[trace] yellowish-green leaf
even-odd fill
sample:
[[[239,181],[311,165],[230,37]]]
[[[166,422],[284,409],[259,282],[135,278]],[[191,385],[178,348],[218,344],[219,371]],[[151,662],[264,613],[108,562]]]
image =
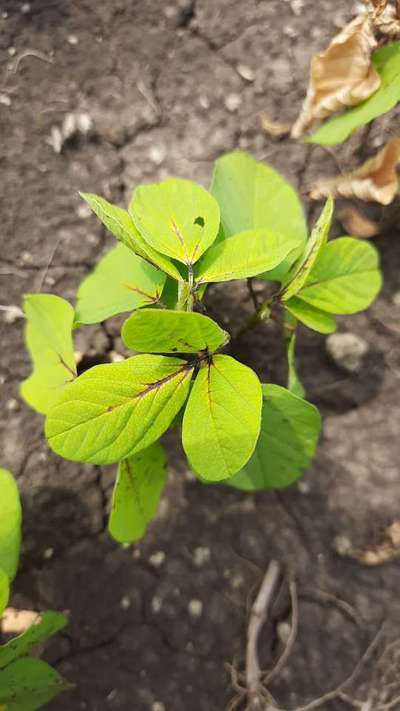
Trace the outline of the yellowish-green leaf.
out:
[[[304,253],[295,267],[293,273],[289,278],[282,294],[282,300],[286,301],[299,292],[306,281],[324,246],[327,242],[333,214],[333,199],[329,197],[305,247]]]
[[[147,447],[159,438],[167,429],[187,398],[193,369],[191,365],[180,359],[153,355],[138,355],[121,362],[96,366],[87,371],[74,382],[67,386],[59,399],[49,412],[46,421],[45,431],[51,448],[66,459],[102,464],[117,462]]]
[[[334,332],[336,329],[336,325],[335,318],[330,314],[304,301],[300,298],[295,296],[285,303],[285,308],[297,319],[310,328],[320,333],[327,334]]]
[[[216,355],[201,367],[190,394],[183,420],[183,445],[190,464],[199,476],[210,481],[218,481],[232,476],[243,467],[254,451],[260,428],[262,397],[261,385],[255,373],[249,368],[229,356]]]
[[[275,385],[263,385],[263,399],[262,418],[260,434],[255,451],[250,460],[240,472],[226,483],[239,489],[251,491],[272,488],[283,488],[297,480],[309,464],[315,452],[321,427],[321,417],[316,407],[282,387]]]
[[[119,465],[116,483],[113,491],[112,506],[108,528],[110,535],[117,541],[121,543],[132,543],[143,537],[148,525],[155,516],[159,501],[167,480],[166,467],[166,457],[162,446],[158,442],[122,461]]]
[[[288,390],[298,397],[304,398],[305,394],[304,388],[298,376],[296,365],[296,354],[295,350],[296,346],[296,335],[294,331],[289,340],[288,338],[287,345],[288,376]]]
[[[297,296],[315,308],[335,314],[350,314],[367,308],[376,297],[381,287],[382,280],[379,268],[379,255],[374,246],[367,242],[358,240],[348,237],[343,237],[329,242],[323,249],[306,282]]]
[[[100,260],[94,271],[82,282],[77,293],[76,322],[86,324],[98,323],[115,315],[157,303],[160,298],[166,279],[166,275],[152,265],[126,248],[124,244],[119,244]]]
[[[122,337],[126,346],[136,351],[148,353],[195,353],[206,350],[213,352],[228,341],[227,334],[212,319],[199,313],[153,309],[147,309],[134,313],[124,324],[122,330]]]
[[[14,662],[0,672],[0,705],[4,704],[7,711],[36,711],[44,706],[63,691],[73,688],[57,671],[41,660],[27,657]]]
[[[31,294],[24,297],[24,309],[26,320],[25,340],[33,363],[33,374],[21,384],[21,396],[31,407],[44,415],[59,396],[64,386],[76,376],[76,367],[73,350],[72,333],[74,318],[74,310],[68,302],[58,296],[47,294]]]
[[[209,249],[195,268],[195,279],[198,284],[210,282],[220,282],[253,277],[280,264],[285,258],[291,252],[298,246],[299,242],[276,234],[265,229],[242,232],[218,243]]]
[[[204,188],[190,181],[181,179],[169,179],[162,182],[138,187],[134,192],[129,208],[130,213],[137,228],[148,244],[158,251],[187,265],[194,264],[214,241],[219,230],[220,214],[217,202]]]
[[[38,614],[37,621],[29,627],[23,633],[7,642],[6,644],[0,646],[0,669],[4,668],[17,659],[29,654],[34,646],[49,639],[66,626],[67,620],[65,616],[56,612],[49,611]]]
[[[8,576],[2,568],[0,568],[0,619],[8,603],[10,590],[9,580]]]
[[[15,480],[13,476],[9,471],[0,468],[0,567],[7,575],[10,580],[14,579],[17,570],[21,540],[22,512],[18,488]]]

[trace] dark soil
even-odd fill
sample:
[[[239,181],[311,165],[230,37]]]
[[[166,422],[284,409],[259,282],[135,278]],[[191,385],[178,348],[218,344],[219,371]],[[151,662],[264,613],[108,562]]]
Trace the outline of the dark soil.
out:
[[[338,369],[325,354],[324,338],[303,329],[299,341],[300,373],[309,394],[324,414],[324,432],[316,461],[301,483],[277,494],[246,495],[221,487],[204,487],[188,474],[176,435],[166,437],[172,474],[167,494],[144,542],[124,551],[110,541],[105,530],[114,470],[62,462],[50,453],[42,436],[42,421],[19,400],[18,385],[31,369],[23,345],[23,322],[1,311],[3,337],[0,358],[2,402],[1,464],[18,474],[25,514],[24,548],[14,604],[70,611],[70,625],[46,650],[46,655],[78,688],[49,705],[55,711],[120,709],[124,711],[222,711],[233,694],[225,662],[243,663],[248,605],[272,557],[297,578],[300,597],[300,630],[291,660],[271,690],[282,705],[294,707],[330,689],[348,675],[383,618],[394,636],[400,634],[400,568],[396,560],[371,568],[343,554],[349,547],[362,551],[380,544],[385,528],[400,517],[399,504],[399,315],[400,267],[400,235],[392,232],[375,240],[382,256],[386,286],[369,312],[340,320],[340,329],[363,335],[371,349],[361,373],[350,377]],[[278,167],[304,194],[312,178],[350,165],[392,131],[396,118],[386,119],[370,132],[367,145],[358,135],[332,155],[321,149],[268,138],[259,126],[262,112],[282,121],[294,119],[306,87],[310,57],[349,19],[356,5],[350,2],[261,0],[113,0],[30,0],[0,0],[1,257],[1,305],[20,305],[22,294],[40,289],[73,299],[77,284],[112,241],[80,204],[77,190],[91,190],[123,203],[136,183],[178,174],[208,184],[214,159],[238,145]],[[235,344],[235,353],[267,380],[284,383],[282,354],[274,328],[259,327]],[[236,284],[208,292],[209,311],[233,331],[251,307],[246,288]],[[68,112],[88,112],[95,126],[92,135],[68,142],[58,154],[48,140]],[[88,356],[102,358],[110,343],[106,331],[96,326],[79,335],[77,347]],[[279,653],[278,622],[290,620],[289,604],[284,599],[261,647],[261,662],[267,666],[269,648]],[[321,597],[322,590],[356,607],[358,624],[332,598]],[[361,678],[368,683],[372,671],[366,667]],[[347,708],[337,701],[322,708]],[[235,111],[231,94],[239,98]]]

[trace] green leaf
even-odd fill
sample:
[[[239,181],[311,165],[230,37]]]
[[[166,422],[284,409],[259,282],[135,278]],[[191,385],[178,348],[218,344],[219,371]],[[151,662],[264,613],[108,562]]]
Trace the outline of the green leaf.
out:
[[[100,260],[95,269],[81,284],[77,293],[76,322],[86,324],[98,323],[115,315],[159,302],[166,279],[166,275],[121,244],[114,248]]]
[[[295,267],[293,275],[289,277],[288,282],[283,291],[281,300],[285,301],[296,295],[300,290],[306,281],[324,246],[327,242],[333,214],[333,199],[329,197],[319,218],[307,242],[304,253]]]
[[[21,535],[22,517],[21,506],[18,488],[15,480],[12,474],[7,470],[0,468],[0,567],[7,575],[10,580],[14,578],[17,570],[18,564],[21,541]]]
[[[148,244],[158,251],[187,265],[195,263],[214,241],[219,230],[220,216],[218,204],[210,194],[199,185],[190,181],[181,179],[169,179],[162,182],[138,187],[134,192],[129,209],[136,226]]]
[[[40,413],[45,414],[58,397],[66,383],[72,380],[76,374],[76,366],[74,358],[72,335],[74,316],[74,310],[70,304],[60,297],[48,294],[31,294],[24,297],[24,309],[26,320],[25,341],[33,362],[33,374],[20,385],[21,395],[28,405]]]
[[[192,374],[193,366],[180,359],[151,355],[138,355],[121,362],[96,366],[87,371],[74,382],[67,386],[59,399],[47,416],[45,430],[50,446],[55,452],[67,459],[98,464],[107,464],[119,461],[149,446],[164,433],[187,398]]]
[[[249,368],[229,356],[216,355],[201,367],[190,394],[183,418],[183,446],[190,464],[198,475],[206,480],[217,481],[230,477],[243,467],[254,451],[260,428],[262,396],[261,385],[255,373]]]
[[[236,488],[249,491],[286,487],[298,479],[309,464],[315,453],[321,426],[321,417],[316,407],[282,387],[268,384],[263,386],[263,399],[262,418],[260,434],[255,451],[251,459],[237,475],[225,483]]]
[[[309,328],[323,334],[328,334],[334,332],[336,329],[336,323],[334,317],[324,311],[317,308],[297,297],[293,297],[285,303],[285,308],[297,319]]]
[[[111,536],[120,543],[132,543],[143,537],[148,525],[154,517],[167,480],[165,454],[162,446],[158,442],[119,463],[118,473],[112,500],[112,508],[110,516],[108,529]]]
[[[0,704],[5,704],[6,711],[37,711],[63,691],[73,688],[57,671],[41,660],[32,658],[24,658],[16,661],[0,672]]]
[[[335,145],[343,142],[355,131],[379,116],[388,112],[400,101],[400,43],[396,42],[378,49],[373,56],[373,62],[381,79],[381,86],[372,96],[362,103],[327,122],[309,138],[308,142],[324,145]]]
[[[302,205],[297,193],[289,183],[276,171],[270,166],[256,160],[250,155],[241,151],[234,151],[217,160],[215,164],[211,192],[219,203],[224,236],[229,237],[243,231],[265,228],[299,244],[295,252],[290,253],[284,261],[271,272],[261,275],[267,279],[280,281],[294,262],[301,254],[307,239],[307,226]]]
[[[33,624],[17,637],[12,639],[4,645],[0,645],[0,669],[6,667],[12,662],[21,657],[28,655],[37,643],[44,642],[66,626],[67,620],[65,616],[56,612],[49,611],[38,614],[37,622]]]
[[[195,277],[198,284],[209,282],[221,282],[255,276],[266,270],[274,267],[281,263],[289,253],[293,251],[299,243],[271,232],[265,229],[242,232],[216,244],[208,250],[195,269]]]
[[[195,353],[206,350],[214,352],[227,341],[227,334],[210,318],[199,313],[178,311],[151,309],[147,309],[143,311],[138,311],[128,318],[125,322],[122,329],[122,339],[127,347],[136,351],[148,353]]]
[[[379,268],[379,258],[377,250],[369,243],[348,237],[342,237],[330,242],[324,247],[305,284],[298,295],[304,301],[318,309],[336,314],[350,314],[367,308],[376,297],[381,287],[382,280]]]
[[[163,255],[159,253],[148,245],[137,229],[129,213],[125,210],[119,207],[113,205],[106,200],[94,194],[84,193],[79,194],[84,199],[108,230],[123,244],[140,257],[150,262],[170,276],[175,279],[180,280],[181,276],[175,265]]]
[[[288,390],[295,395],[301,398],[304,398],[305,394],[304,388],[298,376],[296,366],[296,358],[295,354],[296,340],[296,335],[294,332],[290,338],[287,342],[287,350],[288,372]]]
[[[0,568],[0,619],[8,603],[10,591],[9,578],[8,576],[2,568]]]

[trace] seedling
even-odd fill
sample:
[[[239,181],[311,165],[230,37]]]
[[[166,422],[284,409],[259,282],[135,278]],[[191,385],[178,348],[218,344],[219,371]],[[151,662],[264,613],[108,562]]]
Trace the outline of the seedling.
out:
[[[35,711],[71,686],[57,671],[41,660],[30,655],[33,648],[48,639],[65,627],[67,621],[63,614],[48,611],[38,615],[28,627],[19,635],[0,645],[0,711]],[[12,475],[4,469],[0,469],[0,620],[5,612],[9,600],[10,584],[17,572],[21,539],[21,522],[22,516],[18,488]]]
[[[210,192],[187,180],[173,179],[136,188],[127,211],[91,193],[81,196],[120,243],[108,253],[79,287],[75,308],[56,295],[36,294],[25,296],[26,340],[33,362],[33,373],[22,385],[21,394],[30,406],[46,415],[45,432],[51,449],[67,459],[101,465],[118,463],[118,471],[109,526],[110,533],[118,542],[138,541],[154,514],[166,481],[166,458],[159,440],[170,427],[181,427],[183,447],[191,469],[204,484],[220,482],[246,491],[287,486],[299,478],[314,456],[320,430],[320,416],[316,407],[304,399],[304,391],[295,371],[295,334],[298,321],[323,334],[335,330],[335,314],[351,314],[370,306],[381,286],[377,252],[370,244],[346,237],[327,242],[334,207],[330,198],[309,237],[299,195],[274,169],[239,151],[217,160]],[[229,355],[229,335],[205,313],[204,294],[210,284],[252,278],[275,283],[271,296],[256,310],[252,322],[282,317],[288,352],[288,387],[260,382],[255,372]],[[73,348],[73,330],[126,312],[132,312],[122,327],[122,341],[133,354],[123,361],[96,365],[77,377]]]

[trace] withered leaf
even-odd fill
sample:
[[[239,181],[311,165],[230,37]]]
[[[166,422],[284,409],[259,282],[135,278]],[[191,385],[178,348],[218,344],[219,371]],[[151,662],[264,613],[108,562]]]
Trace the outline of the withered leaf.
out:
[[[379,234],[381,230],[381,225],[377,222],[370,219],[361,212],[355,207],[351,205],[347,205],[337,211],[337,216],[341,223],[346,233],[353,236],[364,238],[370,238]]]
[[[310,195],[313,200],[329,195],[337,195],[348,198],[358,198],[364,201],[374,201],[386,206],[393,201],[399,189],[399,182],[400,178],[398,170],[400,163],[400,138],[393,138],[387,142],[383,149],[355,170],[331,180],[322,180],[315,184],[311,190]]]
[[[380,87],[381,80],[371,60],[371,54],[376,45],[371,18],[365,14],[357,17],[342,30],[332,41],[325,51],[314,56],[311,63],[311,74],[308,90],[299,116],[292,128],[291,135],[295,138],[300,137],[308,127],[318,119],[322,119],[349,106],[354,106],[367,99]]]

